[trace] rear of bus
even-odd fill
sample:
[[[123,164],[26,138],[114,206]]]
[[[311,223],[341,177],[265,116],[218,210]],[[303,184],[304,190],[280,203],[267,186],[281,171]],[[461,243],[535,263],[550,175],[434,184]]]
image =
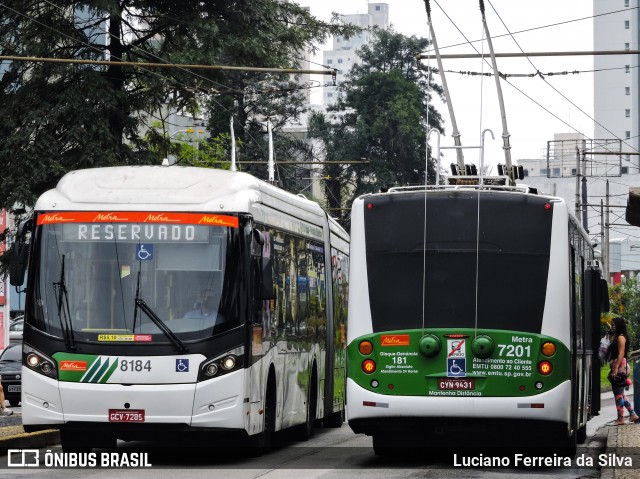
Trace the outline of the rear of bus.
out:
[[[458,445],[466,441],[478,445],[495,434],[504,441],[521,440],[530,431],[570,442],[579,419],[571,415],[588,400],[573,385],[587,381],[582,360],[574,352],[584,348],[582,327],[575,328],[582,315],[580,285],[588,244],[581,243],[582,254],[570,247],[567,206],[559,199],[511,191],[444,190],[424,192],[402,192],[364,196],[355,201],[352,212],[350,313],[348,335],[348,421],[354,432],[373,435],[375,445],[393,445],[397,438],[434,436]]]

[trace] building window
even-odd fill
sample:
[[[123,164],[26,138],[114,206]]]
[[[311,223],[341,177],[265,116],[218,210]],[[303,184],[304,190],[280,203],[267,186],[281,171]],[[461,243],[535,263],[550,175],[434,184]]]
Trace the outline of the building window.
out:
[[[625,131],[625,139],[630,139],[630,131]]]
[[[627,50],[630,50],[630,43],[625,43],[625,48],[623,49]]]
[[[576,176],[576,170],[577,172],[576,168],[572,168],[571,170],[571,174],[572,176]]]
[[[627,7],[629,7],[629,0],[625,0],[624,2],[624,6]]]
[[[380,11],[381,7],[379,5],[375,7],[376,12],[377,11]],[[628,0],[627,1],[628,3]]]
[[[630,87],[625,87],[625,95],[630,95]]]
[[[625,117],[629,118],[630,116],[630,114],[631,110],[629,109],[625,109]]]
[[[625,20],[624,24],[625,28],[626,29],[630,29],[630,24],[629,20]]]
[[[332,59],[328,59],[327,62],[327,64],[332,64]]]
[[[548,175],[548,169],[544,168],[542,169],[541,170],[541,175]]]
[[[340,37],[336,37],[336,42],[339,43],[341,42],[341,38]]]
[[[628,174],[629,172],[629,168],[627,167],[621,167],[621,173],[624,174]]]
[[[326,95],[330,98],[334,97],[333,96],[333,93],[329,93]]]
[[[342,59],[338,59],[338,64],[342,64]]]
[[[560,176],[560,168],[552,168],[554,177],[556,177]]]
[[[628,161],[630,161],[630,155],[628,154],[625,155],[625,160]]]
[[[625,73],[630,73],[630,65],[625,65]]]

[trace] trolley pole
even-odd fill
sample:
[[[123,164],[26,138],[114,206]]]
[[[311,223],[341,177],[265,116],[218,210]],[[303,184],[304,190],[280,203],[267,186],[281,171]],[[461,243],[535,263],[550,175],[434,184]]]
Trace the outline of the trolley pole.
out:
[[[604,224],[605,234],[605,238],[603,248],[603,267],[604,277],[608,284],[610,283],[609,252],[609,182],[607,179],[606,184],[606,197],[605,220]]]
[[[587,180],[586,163],[586,159],[585,157],[586,153],[584,149],[582,152],[582,167],[583,169],[581,183],[582,181],[582,224],[587,233],[589,232],[587,210],[588,199],[587,196]]]

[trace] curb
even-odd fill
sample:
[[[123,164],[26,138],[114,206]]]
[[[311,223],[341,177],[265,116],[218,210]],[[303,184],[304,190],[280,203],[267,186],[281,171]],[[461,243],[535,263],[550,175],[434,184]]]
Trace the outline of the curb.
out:
[[[0,454],[6,454],[8,449],[41,448],[61,443],[60,442],[60,431],[56,429],[51,429],[30,433],[23,433],[4,438],[0,438]]]
[[[606,453],[616,453],[617,448],[618,444],[618,428],[613,426],[605,426],[608,427],[606,449]],[[600,471],[600,479],[613,479],[615,474],[615,468],[609,467],[603,467]]]

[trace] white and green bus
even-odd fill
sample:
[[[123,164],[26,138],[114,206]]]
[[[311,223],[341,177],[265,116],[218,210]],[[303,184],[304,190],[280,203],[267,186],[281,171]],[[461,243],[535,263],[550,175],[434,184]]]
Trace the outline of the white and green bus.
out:
[[[335,427],[343,423],[345,403],[346,323],[349,236],[319,205],[243,173],[173,166],[144,166],[88,169],[68,173],[36,202],[33,217],[19,227],[11,275],[12,284],[22,284],[28,259],[23,352],[22,417],[25,430],[60,427],[63,449],[113,447],[118,439],[170,439],[174,445],[178,433],[213,432],[226,439],[244,438],[262,450],[268,445],[273,432],[296,427],[301,437],[308,437],[317,421]]]
[[[493,443],[520,446],[560,447],[573,454],[577,443],[585,441],[587,419],[599,412],[599,370],[592,366],[592,352],[599,339],[600,310],[608,307],[597,260],[588,237],[562,199],[543,195],[527,187],[483,186],[454,186],[401,188],[357,198],[352,207],[348,344],[347,415],[352,430],[372,436],[375,453],[384,453],[425,440],[429,444],[483,446]]]

